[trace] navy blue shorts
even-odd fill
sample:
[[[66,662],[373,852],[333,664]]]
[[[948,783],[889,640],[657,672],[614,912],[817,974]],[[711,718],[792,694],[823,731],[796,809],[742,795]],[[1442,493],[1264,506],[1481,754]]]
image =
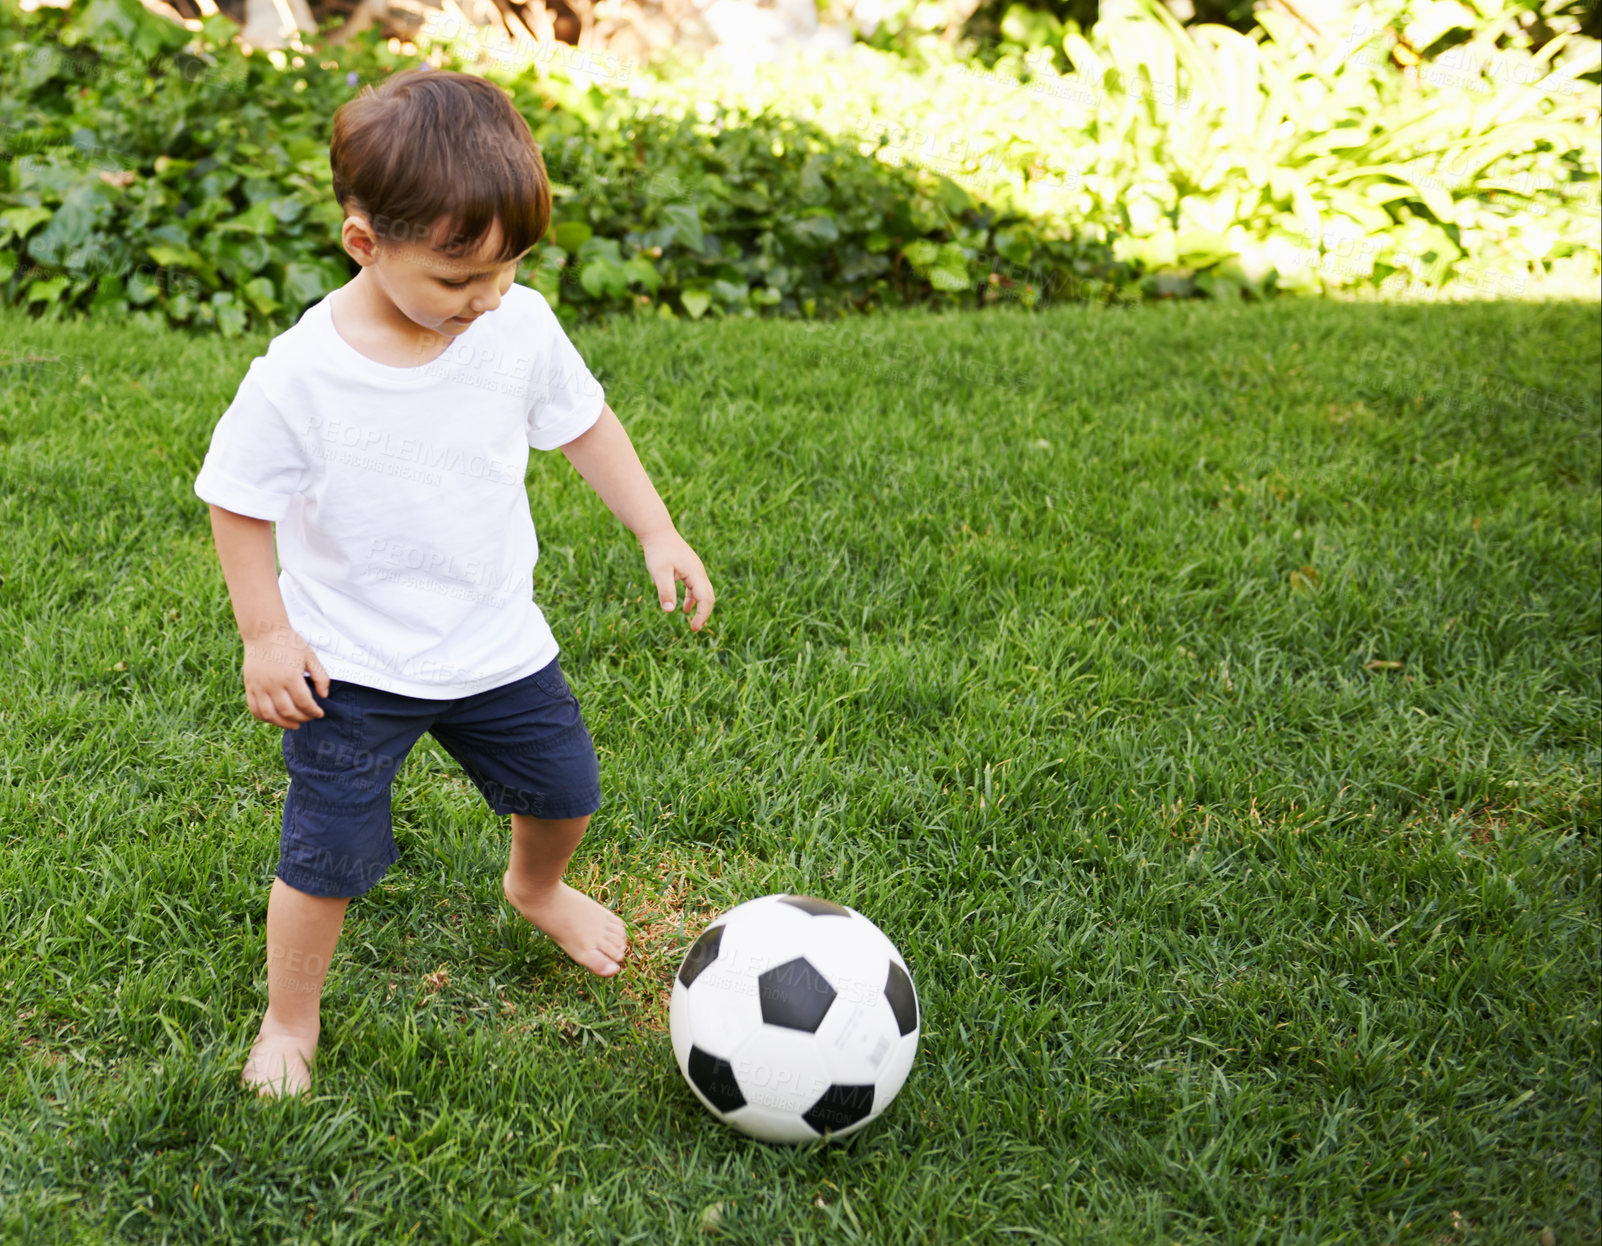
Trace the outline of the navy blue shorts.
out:
[[[283,813],[278,876],[295,889],[314,896],[349,897],[369,891],[399,855],[391,829],[390,785],[398,767],[426,730],[458,761],[497,814],[519,813],[547,820],[591,815],[601,804],[597,755],[577,702],[555,658],[546,668],[513,683],[455,700],[417,698],[331,680],[327,697],[313,695],[325,714],[283,732],[283,753],[291,777]]]

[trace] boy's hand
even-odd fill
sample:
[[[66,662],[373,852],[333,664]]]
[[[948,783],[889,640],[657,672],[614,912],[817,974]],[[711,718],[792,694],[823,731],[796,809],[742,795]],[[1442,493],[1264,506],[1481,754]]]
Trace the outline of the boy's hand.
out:
[[[310,673],[318,695],[327,697],[329,689],[329,678],[319,659],[299,634],[287,626],[275,629],[245,643],[243,674],[249,712],[259,720],[294,731],[302,722],[325,715],[307,686],[305,675]]]
[[[690,624],[692,630],[700,630],[713,610],[715,598],[712,586],[700,558],[674,529],[665,534],[641,539],[642,550],[648,571],[652,577],[663,611],[672,611],[677,601],[677,581],[683,581],[687,587],[683,609],[685,613],[695,612]]]

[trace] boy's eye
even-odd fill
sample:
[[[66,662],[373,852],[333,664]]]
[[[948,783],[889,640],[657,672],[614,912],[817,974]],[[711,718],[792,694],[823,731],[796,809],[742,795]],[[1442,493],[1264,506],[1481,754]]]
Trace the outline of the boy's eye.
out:
[[[451,289],[463,289],[471,282],[466,280],[460,281],[454,281],[441,279],[442,284]]]

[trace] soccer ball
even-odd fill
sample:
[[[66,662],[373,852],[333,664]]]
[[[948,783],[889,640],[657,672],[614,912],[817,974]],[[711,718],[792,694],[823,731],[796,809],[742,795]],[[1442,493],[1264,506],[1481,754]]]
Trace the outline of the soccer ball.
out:
[[[767,1142],[795,1143],[854,1134],[884,1110],[903,1085],[915,1056],[919,1033],[919,1009],[913,982],[897,949],[875,924],[851,908],[808,896],[779,894],[740,903],[709,926],[687,951],[673,985],[670,1006],[671,1041],[678,1066],[697,1097],[718,1119],[751,1136]]]

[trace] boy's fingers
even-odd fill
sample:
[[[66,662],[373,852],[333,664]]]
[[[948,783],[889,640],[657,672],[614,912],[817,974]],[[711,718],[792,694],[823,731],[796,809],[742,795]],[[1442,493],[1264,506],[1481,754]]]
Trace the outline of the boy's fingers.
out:
[[[290,689],[279,689],[272,695],[272,703],[283,726],[289,727],[296,726],[308,716],[298,705],[294,691]]]
[[[329,690],[329,678],[325,669],[316,655],[308,649],[307,654],[307,669],[311,673],[318,695],[327,697]],[[321,707],[316,707],[318,716],[322,716]]]
[[[272,726],[287,727],[291,725],[285,722],[276,706],[270,698],[263,696],[258,698],[251,711],[257,719]]]
[[[253,693],[247,689],[247,707],[258,720],[287,729],[294,729],[309,718],[322,716],[321,708],[315,703],[303,677],[299,682],[299,698],[304,698],[305,704],[298,699],[296,684],[274,688],[261,686]]]
[[[709,581],[704,572],[689,582],[689,589],[685,608],[688,613],[692,599],[697,607],[691,623],[692,630],[699,630],[711,613],[715,600],[715,595]]]
[[[677,595],[676,583],[670,567],[667,571],[653,569],[651,573],[657,592],[661,608],[665,611],[671,610],[675,603]]]
[[[268,724],[282,727],[288,725],[282,721],[278,711],[270,697],[265,694],[247,694],[247,707],[252,715],[258,720]]]
[[[285,691],[291,704],[290,709],[286,716],[297,722],[324,715],[322,709],[318,706],[310,688],[303,676],[297,679]]]

